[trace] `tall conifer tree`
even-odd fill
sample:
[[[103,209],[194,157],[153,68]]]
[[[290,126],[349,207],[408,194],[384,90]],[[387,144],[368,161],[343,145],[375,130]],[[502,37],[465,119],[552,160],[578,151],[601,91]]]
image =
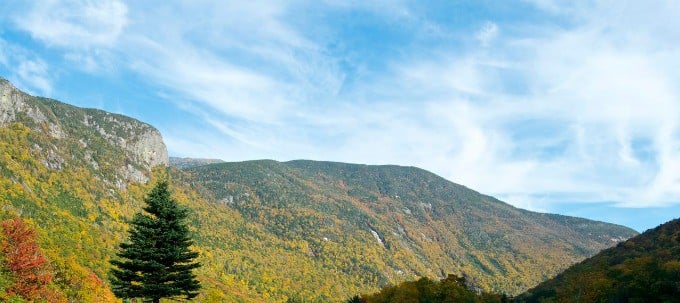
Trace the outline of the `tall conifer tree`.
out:
[[[159,302],[161,298],[180,298],[191,299],[197,295],[200,285],[192,271],[201,265],[193,260],[199,255],[188,248],[194,243],[189,236],[189,231],[184,221],[187,216],[187,210],[178,205],[169,192],[167,181],[158,182],[145,199],[146,205],[143,209],[145,213],[137,213],[132,220],[129,235],[129,242],[120,244],[121,251],[116,255],[120,258],[109,262],[115,267],[111,269],[111,282],[114,294],[121,298],[143,298],[147,301],[154,302]]]

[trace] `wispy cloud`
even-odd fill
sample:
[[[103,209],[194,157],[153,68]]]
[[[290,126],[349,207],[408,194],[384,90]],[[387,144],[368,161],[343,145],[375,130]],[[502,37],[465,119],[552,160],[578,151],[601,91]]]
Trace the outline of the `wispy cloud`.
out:
[[[0,38],[0,67],[11,69],[12,73],[7,76],[14,84],[33,94],[48,95],[52,92],[52,81],[49,72],[49,66],[45,61],[28,50],[8,42]]]
[[[313,3],[254,1],[234,1],[189,3],[109,2],[94,1],[61,3],[47,0],[34,5],[21,5],[28,17],[13,24],[91,73],[104,73],[107,69],[97,67],[114,65],[148,81],[150,90],[186,112],[206,128],[198,135],[169,126],[168,145],[174,153],[229,160],[310,158],[367,163],[391,163],[420,166],[478,190],[504,197],[519,205],[545,211],[550,203],[567,201],[594,202],[609,201],[627,206],[666,205],[680,202],[680,80],[680,27],[676,21],[680,8],[671,2],[625,3],[606,1],[581,2],[541,0],[527,1],[537,12],[535,18],[497,18],[490,12],[463,25],[438,15],[440,9],[425,10],[406,1],[386,4],[380,1],[328,1]],[[29,79],[42,90],[50,88],[38,81],[48,68],[33,60],[24,62],[22,78]],[[452,10],[460,20],[468,12]]]
[[[73,1],[41,0],[28,3],[21,3],[24,1],[10,1],[12,5],[16,7],[17,12],[24,12],[11,17],[16,25],[29,33],[35,38],[51,45],[69,48],[86,48],[101,45],[112,45],[122,32],[127,23],[127,7],[122,1],[82,0]]]
[[[30,87],[37,88],[41,93],[49,95],[52,89],[50,81],[47,76],[48,72],[46,63],[39,59],[35,60],[27,60],[19,62],[19,64],[16,69],[16,72],[21,82],[27,82]]]
[[[337,90],[342,75],[335,75],[333,60],[325,60],[321,48],[300,35],[280,20],[285,12],[285,5],[266,2],[253,2],[245,5],[241,2],[225,2],[185,16],[176,16],[173,11],[161,11],[144,16],[144,22],[139,23],[133,29],[135,33],[128,36],[124,42],[128,44],[122,51],[132,58],[132,69],[149,77],[164,87],[180,92],[187,100],[212,109],[209,112],[240,121],[279,124],[294,115],[298,107],[306,103],[315,90]],[[149,32],[155,24],[170,19],[175,19],[172,23],[167,24],[161,32]],[[178,4],[173,9],[185,11],[196,10],[192,7]],[[196,14],[201,14],[201,22],[196,22]],[[225,54],[231,59],[225,61]]]
[[[476,38],[480,43],[483,47],[488,47],[493,40],[498,36],[499,29],[497,24],[489,21],[487,21],[479,30],[476,35]]]
[[[498,42],[503,45],[491,54],[483,50],[473,50],[462,54],[453,54],[412,62],[401,62],[397,74],[407,75],[388,86],[407,87],[416,92],[399,90],[393,93],[401,98],[413,98],[425,103],[433,102],[437,116],[425,116],[450,123],[434,129],[450,128],[452,135],[450,140],[459,140],[465,147],[457,150],[442,162],[455,170],[432,167],[431,159],[422,164],[465,184],[507,197],[534,197],[538,201],[616,201],[629,206],[669,204],[679,200],[677,160],[680,156],[677,143],[679,97],[675,82],[678,75],[667,70],[668,53],[678,50],[664,48],[665,40],[656,45],[651,40],[642,49],[635,42],[640,32],[628,33],[623,18],[618,25],[610,20],[595,19],[574,27],[560,29],[534,37],[507,37]]]

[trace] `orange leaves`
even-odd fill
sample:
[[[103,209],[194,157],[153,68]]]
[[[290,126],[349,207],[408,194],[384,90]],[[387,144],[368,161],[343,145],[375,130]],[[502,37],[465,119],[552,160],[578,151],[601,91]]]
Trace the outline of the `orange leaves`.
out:
[[[11,294],[16,294],[25,298],[43,298],[50,302],[60,302],[59,295],[47,288],[47,285],[51,283],[53,276],[50,270],[49,262],[45,257],[36,241],[36,235],[34,230],[25,225],[22,220],[18,218],[4,221],[0,223],[3,238],[0,242],[0,250],[4,257],[4,264],[11,274],[13,278],[13,284],[8,287],[7,292]]]

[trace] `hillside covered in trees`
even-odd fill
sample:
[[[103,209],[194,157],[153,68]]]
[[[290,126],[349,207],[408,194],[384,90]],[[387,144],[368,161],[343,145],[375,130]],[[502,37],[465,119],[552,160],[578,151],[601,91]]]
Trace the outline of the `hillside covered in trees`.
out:
[[[416,277],[442,278],[451,273],[466,277],[474,287],[484,290],[516,294],[555,274],[581,259],[634,234],[628,228],[576,218],[525,211],[446,180],[429,172],[412,167],[360,165],[328,162],[304,161],[279,162],[265,161],[213,164],[185,169],[190,178],[182,182],[199,186],[209,191],[201,193],[237,211],[248,220],[260,226],[278,239],[305,243],[308,256],[304,262],[315,264],[312,270],[324,270],[360,277],[373,285],[383,285]],[[288,263],[276,263],[260,270],[284,272]],[[232,273],[239,275],[243,274],[237,266]]]
[[[595,256],[569,268],[562,273],[530,290],[518,298],[518,302],[677,302],[680,297],[680,219],[675,219],[648,231],[616,246],[605,250]]]
[[[512,302],[511,298],[504,294],[497,294],[475,291],[474,289],[470,289],[465,278],[454,275],[449,275],[445,278],[437,282],[427,278],[421,278],[416,281],[409,281],[401,283],[395,286],[389,286],[382,289],[378,292],[371,294],[357,295],[347,300],[346,303],[398,303],[396,302],[430,303],[463,302],[474,303],[501,303]]]
[[[436,281],[451,272],[467,279],[474,289],[518,293],[555,274],[567,266],[636,233],[628,228],[571,217],[533,213],[515,208],[419,169],[393,166],[370,166],[304,161],[281,163],[271,161],[213,164],[181,170],[168,166],[167,152],[158,131],[149,125],[127,117],[92,109],[82,109],[49,99],[33,97],[21,92],[4,80],[0,80],[0,220],[19,219],[36,232],[36,240],[49,264],[50,280],[46,287],[74,302],[113,302],[107,273],[118,246],[125,239],[129,221],[143,206],[142,200],[153,182],[161,178],[170,180],[172,193],[179,203],[190,210],[188,222],[202,266],[197,273],[203,287],[197,302],[285,302],[291,297],[313,302],[340,301],[348,295],[373,292],[384,286],[425,277]],[[7,271],[0,271],[0,295],[16,282]]]
[[[427,278],[402,283],[395,286],[388,286],[375,293],[357,295],[345,301],[349,303],[391,303],[402,302],[433,303],[456,302],[514,302],[518,303],[581,302],[677,302],[680,297],[680,225],[680,219],[675,219],[658,227],[617,245],[569,268],[555,277],[546,281],[515,298],[504,294],[480,292],[470,288],[470,283],[465,278],[451,275],[440,281],[434,281]]]

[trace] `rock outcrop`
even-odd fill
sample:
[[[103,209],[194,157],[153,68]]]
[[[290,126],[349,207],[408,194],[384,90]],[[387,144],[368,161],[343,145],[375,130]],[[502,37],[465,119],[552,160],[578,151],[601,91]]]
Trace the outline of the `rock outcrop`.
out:
[[[2,125],[19,120],[18,116],[21,112],[37,123],[40,123],[46,121],[46,117],[37,107],[31,106],[29,100],[33,98],[14,87],[11,83],[4,79],[0,78],[0,125]]]
[[[122,178],[128,181],[144,182],[148,180],[146,175],[151,168],[160,165],[167,166],[169,163],[167,149],[160,132],[150,125],[126,116],[106,112],[101,110],[80,108],[54,100],[32,96],[22,92],[5,79],[0,78],[0,127],[13,122],[19,122],[36,131],[44,132],[57,140],[67,138],[81,138],[79,145],[84,149],[88,149],[88,142],[82,140],[82,133],[95,133],[112,145],[118,147],[125,153],[126,165],[117,168]],[[59,169],[61,165],[49,165],[49,169]],[[98,167],[99,163],[94,162],[92,167]]]

